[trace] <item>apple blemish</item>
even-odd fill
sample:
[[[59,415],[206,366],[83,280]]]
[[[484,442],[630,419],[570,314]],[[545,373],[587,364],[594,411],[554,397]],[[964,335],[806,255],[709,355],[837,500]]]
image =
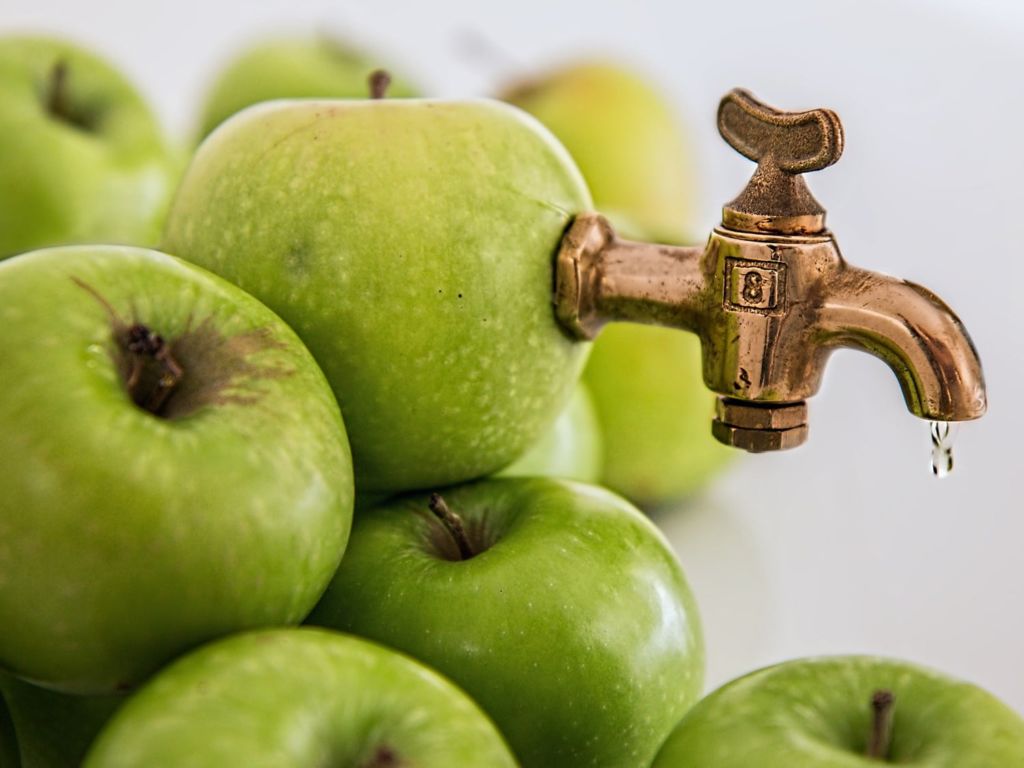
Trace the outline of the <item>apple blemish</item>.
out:
[[[390,747],[386,745],[380,745],[376,749],[369,761],[361,764],[360,768],[400,768],[404,763],[395,751]]]
[[[229,337],[217,331],[211,318],[207,318],[194,328],[190,326],[171,342],[137,319],[128,325],[107,300],[93,288],[76,277],[73,281],[101,304],[110,316],[115,346],[114,356],[128,395],[138,407],[158,417],[171,420],[187,416],[208,405],[251,404],[260,398],[256,391],[241,391],[236,386],[237,382],[279,378],[290,375],[294,372],[277,366],[255,364],[250,358],[255,354],[280,345],[262,327]]]

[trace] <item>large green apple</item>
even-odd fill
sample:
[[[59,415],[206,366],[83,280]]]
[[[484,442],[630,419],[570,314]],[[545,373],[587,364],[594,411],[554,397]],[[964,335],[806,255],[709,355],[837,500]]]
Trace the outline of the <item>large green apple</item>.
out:
[[[601,432],[590,396],[585,385],[580,382],[566,407],[541,438],[518,459],[499,473],[503,476],[542,476],[559,477],[586,482],[596,483],[600,477],[603,456]]]
[[[847,656],[792,661],[749,674],[724,686],[694,707],[668,739],[652,768],[794,768],[867,768],[885,763],[918,768],[999,768],[1024,765],[1024,720],[986,691],[905,662],[872,657]]]
[[[0,362],[0,628],[0,668],[56,689],[98,693],[130,686],[173,656],[199,642],[243,628],[299,622],[317,601],[342,555],[349,533],[353,495],[350,456],[337,405],[315,362],[292,331],[261,304],[213,275],[158,252],[116,246],[79,246],[32,252],[0,263]]]
[[[467,696],[438,674],[399,654],[363,640],[316,628],[257,631],[222,640],[188,655],[157,675],[119,711],[87,757],[84,768],[223,768],[234,765],[249,768],[316,768],[334,766],[366,768],[511,768],[516,764],[494,725]]]
[[[368,95],[368,76],[383,65],[377,58],[340,40],[321,35],[285,37],[266,40],[253,45],[242,51],[225,66],[207,94],[202,113],[200,135],[206,136],[226,119],[246,107],[260,102],[285,98],[336,98],[365,99]],[[403,80],[392,80],[388,92],[388,97],[409,97],[415,95],[413,88]]]
[[[156,244],[178,172],[178,163],[153,114],[133,86],[108,63],[81,49],[59,40],[28,37],[0,37],[0,184],[0,258],[39,247],[71,243],[113,242],[147,246]]]
[[[620,233],[628,237],[680,244],[693,235],[696,197],[694,163],[684,128],[662,93],[641,76],[611,62],[585,62],[568,66],[510,89],[502,96],[537,117],[561,140],[581,168],[597,207],[614,221]],[[711,437],[712,397],[702,382],[699,340],[691,335],[652,326],[616,325],[605,329],[596,341],[584,375],[591,392],[605,441],[605,456],[601,482],[648,509],[697,490],[723,465],[731,453]]]
[[[501,478],[450,489],[441,497],[410,496],[357,516],[350,547],[325,596],[307,621],[354,632],[403,651],[441,671],[468,692],[496,722],[524,766],[647,766],[670,731],[700,694],[704,667],[702,638],[695,604],[678,562],[658,529],[630,504],[600,488],[545,478]]]
[[[275,102],[244,111],[225,123],[198,150],[173,203],[164,240],[165,249],[229,279],[267,304],[297,331],[322,367],[341,405],[352,446],[358,492],[389,492],[448,484],[494,472],[512,462],[543,434],[569,399],[589,345],[572,341],[558,325],[552,306],[553,260],[565,229],[577,213],[591,207],[586,187],[567,153],[535,120],[513,107],[493,101],[379,100],[375,101]]]
[[[0,700],[6,702],[11,720],[11,742],[16,745],[11,754],[16,755],[19,762],[15,763],[12,756],[9,761],[19,768],[78,768],[95,737],[114,712],[126,699],[125,695],[79,696],[58,693],[35,686],[8,675],[0,674]],[[0,768],[8,768],[2,749],[0,749]]]

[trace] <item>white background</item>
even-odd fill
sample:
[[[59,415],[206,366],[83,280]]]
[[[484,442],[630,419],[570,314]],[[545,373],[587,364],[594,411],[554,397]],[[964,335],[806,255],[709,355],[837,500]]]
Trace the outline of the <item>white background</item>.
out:
[[[714,685],[756,666],[803,654],[877,652],[913,659],[978,682],[1024,712],[1024,508],[1020,443],[1024,438],[1024,352],[1018,312],[1024,304],[1024,244],[1018,223],[1021,217],[1024,5],[1008,1],[734,0],[696,4],[677,0],[579,3],[526,0],[490,4],[457,0],[348,2],[179,0],[161,4],[132,0],[0,0],[0,30],[59,31],[96,46],[124,68],[151,97],[170,129],[181,137],[192,130],[200,97],[217,65],[251,37],[275,31],[325,29],[358,39],[436,94],[453,96],[490,93],[500,81],[582,54],[601,52],[634,64],[658,81],[693,125],[704,177],[703,218],[710,229],[723,202],[735,196],[753,167],[723,144],[713,128],[718,98],[738,84],[782,108],[832,107],[846,127],[846,152],[839,164],[809,179],[849,262],[922,282],[944,297],[961,315],[981,352],[989,384],[990,414],[959,431],[956,473],[942,482],[931,477],[926,423],[907,414],[895,379],[879,361],[851,351],[833,356],[822,393],[812,400],[809,444],[791,453],[743,458],[699,501],[661,520],[680,554],[703,607],[709,650],[709,683]],[[477,37],[490,41],[489,55],[466,42]]]

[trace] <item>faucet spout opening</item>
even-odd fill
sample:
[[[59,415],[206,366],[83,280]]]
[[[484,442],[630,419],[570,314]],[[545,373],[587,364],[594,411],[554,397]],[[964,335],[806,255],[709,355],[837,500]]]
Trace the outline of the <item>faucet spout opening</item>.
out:
[[[986,390],[980,361],[974,346],[961,321],[945,303],[929,290],[919,285],[865,270],[846,266],[830,285],[821,309],[819,328],[827,346],[859,348],[883,360],[895,374],[900,384],[908,410],[921,418],[939,421],[962,421],[976,419],[984,414],[987,406]]]

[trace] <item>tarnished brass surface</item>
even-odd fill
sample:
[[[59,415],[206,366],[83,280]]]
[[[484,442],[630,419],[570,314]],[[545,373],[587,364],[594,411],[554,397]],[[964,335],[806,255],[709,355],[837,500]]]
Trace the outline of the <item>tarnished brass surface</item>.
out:
[[[807,435],[805,400],[818,390],[828,355],[837,347],[856,347],[885,360],[899,380],[908,409],[918,417],[939,421],[961,421],[980,417],[986,410],[986,392],[979,358],[959,318],[937,297],[922,286],[846,265],[832,234],[824,228],[825,211],[811,195],[799,173],[826,167],[840,158],[843,134],[837,117],[827,109],[787,114],[762,105],[739,89],[725,96],[718,111],[721,135],[742,154],[759,162],[757,171],[742,194],[723,208],[723,224],[713,230],[704,248],[659,245],[619,239],[607,220],[595,212],[579,215],[566,233],[556,264],[555,306],[561,324],[578,338],[593,338],[607,321],[628,321],[669,326],[694,332],[702,339],[704,383],[722,397],[712,431],[720,441],[751,451],[779,450],[801,444]]]

